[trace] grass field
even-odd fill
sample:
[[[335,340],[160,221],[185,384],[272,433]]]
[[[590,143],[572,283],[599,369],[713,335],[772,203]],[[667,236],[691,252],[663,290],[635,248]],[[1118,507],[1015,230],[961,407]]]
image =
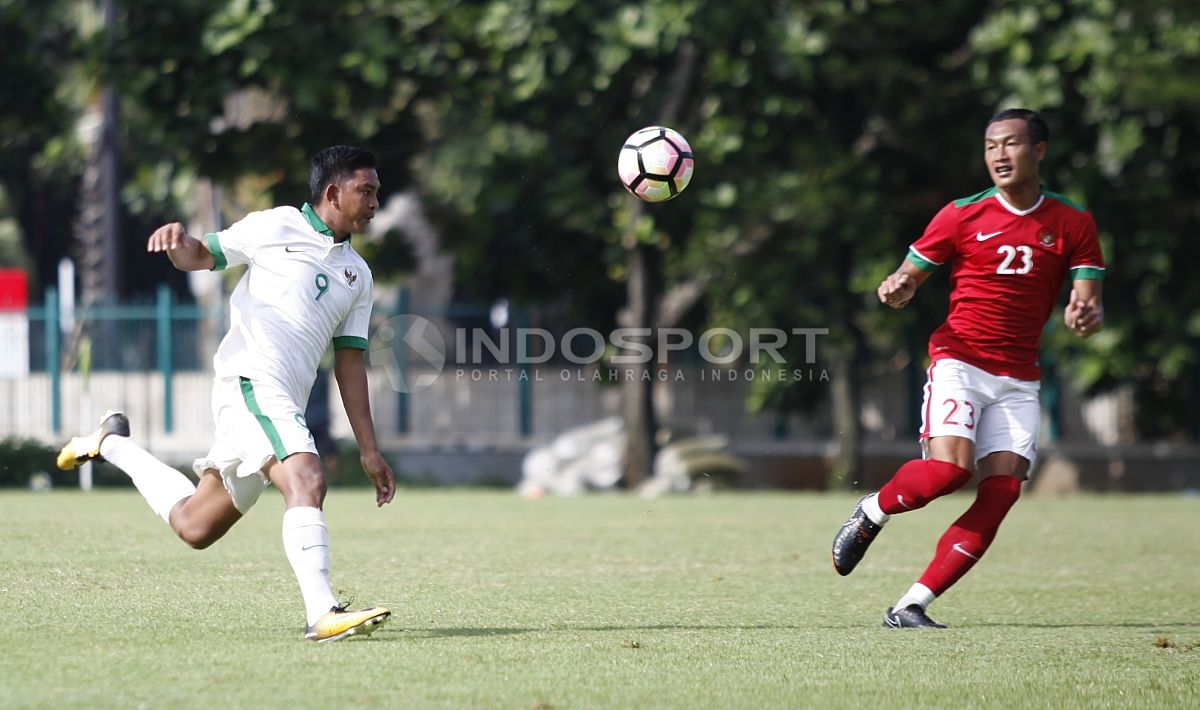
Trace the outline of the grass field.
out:
[[[919,575],[941,530],[970,502],[963,494],[936,502],[924,511],[894,519],[853,577],[840,578],[829,568],[828,543],[855,500],[849,495],[723,494],[647,501],[619,495],[528,501],[506,492],[406,491],[389,508],[375,510],[367,490],[334,490],[327,504],[333,547],[335,589],[364,603],[385,603],[396,613],[371,639],[319,645],[301,641],[302,605],[280,543],[281,498],[272,492],[218,545],[199,553],[178,542],[133,491],[0,493],[0,707],[289,707],[680,708],[885,707],[1200,708],[1200,496],[1026,498],[1017,505],[984,562],[930,610],[949,631],[881,629],[881,613]]]

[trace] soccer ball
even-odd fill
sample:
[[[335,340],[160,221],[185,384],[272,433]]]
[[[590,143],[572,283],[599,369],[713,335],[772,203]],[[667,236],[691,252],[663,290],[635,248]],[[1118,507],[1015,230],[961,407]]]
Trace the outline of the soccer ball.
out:
[[[674,198],[686,188],[692,178],[694,167],[693,153],[688,142],[679,132],[667,127],[651,126],[639,130],[630,135],[621,148],[618,160],[618,174],[623,185],[635,196],[647,202],[656,203]]]

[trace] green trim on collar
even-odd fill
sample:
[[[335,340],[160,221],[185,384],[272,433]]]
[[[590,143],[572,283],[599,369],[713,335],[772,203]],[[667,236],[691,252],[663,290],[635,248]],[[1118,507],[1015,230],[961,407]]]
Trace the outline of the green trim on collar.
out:
[[[996,194],[999,190],[994,186],[973,195],[955,200],[954,204],[956,208],[962,208],[981,201]]]
[[[332,239],[336,240],[335,234],[317,214],[311,204],[305,202],[300,211],[312,228],[317,232]]]

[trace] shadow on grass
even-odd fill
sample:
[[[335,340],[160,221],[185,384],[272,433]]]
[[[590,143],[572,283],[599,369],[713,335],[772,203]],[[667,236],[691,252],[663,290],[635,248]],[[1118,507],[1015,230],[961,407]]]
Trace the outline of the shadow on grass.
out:
[[[805,631],[853,630],[866,628],[862,625],[796,625],[780,624],[736,625],[732,624],[714,625],[659,624],[652,625],[570,626],[558,626],[534,628],[514,627],[509,628],[493,627],[467,628],[412,628],[394,627],[389,635],[401,635],[408,638],[443,638],[512,636],[530,633],[581,632],[698,631],[759,630],[775,631],[780,630]],[[1193,627],[1200,625],[1194,621],[1152,623],[1128,622],[1114,623],[1085,622],[1073,623],[975,623],[955,625],[953,629],[1010,628],[1026,628],[1035,629],[1108,628],[1155,629]]]
[[[1007,622],[960,624],[956,628],[1034,628],[1057,629],[1086,628],[1122,628],[1151,629],[1200,626],[1200,621],[1193,620],[1191,621],[1163,622],[1150,623],[1146,622],[1123,622],[1113,623],[1091,622],[1059,623],[1033,623]]]
[[[415,635],[426,638],[505,636],[544,632],[605,632],[628,631],[706,631],[729,630],[797,630],[817,628],[809,626],[781,625],[689,625],[659,624],[661,625],[557,626],[534,628],[432,628],[428,629],[410,628],[400,630],[411,637]],[[824,627],[832,630],[844,627]]]

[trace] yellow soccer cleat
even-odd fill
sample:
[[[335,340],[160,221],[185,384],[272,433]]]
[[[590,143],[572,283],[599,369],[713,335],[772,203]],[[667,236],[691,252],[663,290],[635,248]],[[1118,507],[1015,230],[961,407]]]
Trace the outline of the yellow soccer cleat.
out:
[[[366,636],[372,633],[377,626],[381,625],[392,615],[388,609],[378,606],[357,611],[350,611],[343,607],[336,606],[317,620],[315,625],[306,627],[305,638],[317,642],[333,641],[356,635]]]
[[[63,447],[59,453],[56,462],[59,469],[70,470],[86,461],[99,458],[101,444],[104,438],[113,434],[126,437],[130,435],[129,421],[125,414],[117,411],[109,410],[105,414],[99,429],[92,434],[73,438]]]

